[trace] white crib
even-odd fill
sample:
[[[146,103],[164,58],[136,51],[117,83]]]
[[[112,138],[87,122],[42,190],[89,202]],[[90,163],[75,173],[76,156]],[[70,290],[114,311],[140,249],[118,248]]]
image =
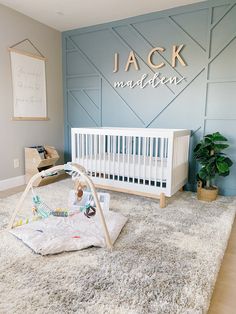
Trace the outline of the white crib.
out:
[[[165,208],[165,196],[170,197],[186,184],[188,176],[188,159],[190,130],[169,129],[133,128],[72,128],[72,161],[84,166],[96,185],[107,189],[137,194],[156,198],[160,198],[160,206]]]

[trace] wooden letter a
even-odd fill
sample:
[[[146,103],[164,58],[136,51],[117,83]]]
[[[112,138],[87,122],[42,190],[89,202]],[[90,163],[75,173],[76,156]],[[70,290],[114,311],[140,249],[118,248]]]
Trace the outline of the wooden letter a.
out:
[[[138,62],[133,51],[131,51],[129,55],[125,69],[125,71],[128,71],[131,64],[134,64],[136,70],[139,70],[139,67]]]

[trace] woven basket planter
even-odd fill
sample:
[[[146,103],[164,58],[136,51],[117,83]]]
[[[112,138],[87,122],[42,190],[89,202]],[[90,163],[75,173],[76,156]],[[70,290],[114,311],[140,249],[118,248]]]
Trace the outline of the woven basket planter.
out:
[[[197,191],[197,198],[200,200],[210,202],[216,200],[218,193],[218,188],[214,186],[214,187],[209,188],[211,189],[202,188],[202,182],[200,181],[198,182]]]

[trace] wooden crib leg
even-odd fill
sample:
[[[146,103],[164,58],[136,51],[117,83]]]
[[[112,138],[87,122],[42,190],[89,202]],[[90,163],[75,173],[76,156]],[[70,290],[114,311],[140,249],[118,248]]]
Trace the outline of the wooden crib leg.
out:
[[[165,208],[166,206],[166,201],[165,194],[164,193],[160,193],[160,208]]]

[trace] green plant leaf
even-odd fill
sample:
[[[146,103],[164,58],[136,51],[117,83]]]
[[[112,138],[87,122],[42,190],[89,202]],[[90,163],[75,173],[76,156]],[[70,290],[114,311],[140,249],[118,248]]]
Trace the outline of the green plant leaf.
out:
[[[201,147],[201,143],[198,143],[194,149],[194,153],[198,152],[198,151]]]
[[[204,136],[204,140],[211,141],[212,141],[213,137],[213,134],[208,134]]]
[[[215,151],[216,149],[219,153],[221,150],[227,149],[226,148],[230,146],[228,144],[224,144],[218,143],[219,144],[215,144]]]
[[[230,168],[233,164],[232,160],[228,157],[225,157],[224,161],[228,164],[228,165]]]
[[[215,141],[228,141],[225,137],[218,132],[214,133],[212,135],[212,140]]]
[[[219,174],[224,173],[229,171],[229,167],[227,162],[223,161],[217,161],[216,164],[217,168],[219,172]]]
[[[205,168],[203,168],[205,167],[201,168],[198,174],[199,174],[200,179],[205,180],[207,179],[207,176],[208,174]]]
[[[216,162],[221,162],[225,161],[226,157],[222,155],[220,155],[216,157]]]

